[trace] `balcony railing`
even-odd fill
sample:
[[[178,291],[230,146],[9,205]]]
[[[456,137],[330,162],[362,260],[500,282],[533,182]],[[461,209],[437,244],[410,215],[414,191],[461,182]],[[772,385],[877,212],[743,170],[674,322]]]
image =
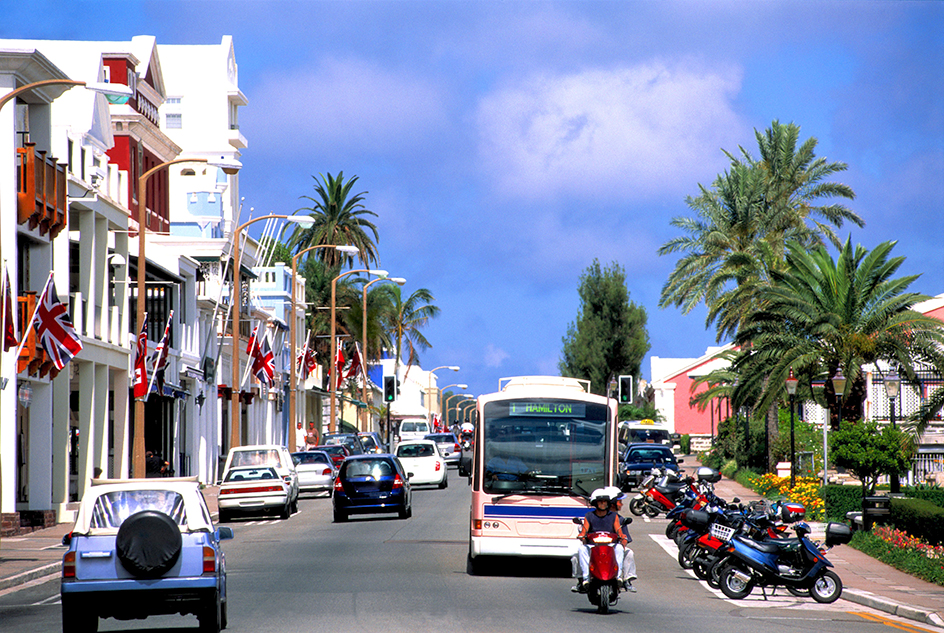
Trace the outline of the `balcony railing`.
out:
[[[49,234],[53,239],[67,226],[66,189],[66,167],[44,151],[36,150],[34,143],[26,143],[25,147],[16,149],[17,188],[18,200],[18,224],[28,223],[30,229],[39,229],[40,234]]]

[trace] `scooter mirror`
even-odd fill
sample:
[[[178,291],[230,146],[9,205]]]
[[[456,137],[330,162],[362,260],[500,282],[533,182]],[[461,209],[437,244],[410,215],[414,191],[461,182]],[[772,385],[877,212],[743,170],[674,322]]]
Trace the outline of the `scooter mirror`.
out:
[[[625,526],[630,524],[634,521],[632,517],[623,517],[621,520],[621,524]]]
[[[572,520],[572,522],[578,525],[582,525],[582,519],[581,519],[577,517],[573,517]]]

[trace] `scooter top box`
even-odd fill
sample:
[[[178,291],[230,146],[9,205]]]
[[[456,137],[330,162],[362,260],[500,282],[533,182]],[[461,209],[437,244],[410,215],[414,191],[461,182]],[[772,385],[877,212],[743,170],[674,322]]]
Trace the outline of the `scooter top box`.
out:
[[[825,545],[832,546],[846,544],[850,542],[852,537],[852,532],[850,527],[842,523],[835,522],[831,522],[827,524],[825,532]]]
[[[692,529],[705,528],[710,522],[710,517],[707,512],[700,510],[688,509],[681,513],[680,522],[686,527]]]

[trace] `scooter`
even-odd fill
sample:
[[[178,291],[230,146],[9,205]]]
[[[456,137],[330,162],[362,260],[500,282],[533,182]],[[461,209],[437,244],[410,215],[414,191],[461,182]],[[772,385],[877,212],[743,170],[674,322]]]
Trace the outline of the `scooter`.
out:
[[[678,474],[664,468],[654,468],[651,473],[641,484],[639,492],[629,503],[629,511],[636,516],[648,515],[651,519],[662,513],[666,513],[674,508],[687,496],[697,497],[701,494],[690,477],[680,481]]]
[[[826,558],[825,554],[828,549],[836,545],[848,543],[851,539],[851,529],[842,523],[827,523],[825,534],[825,547],[821,548],[807,537],[810,531],[809,524],[797,523],[794,528],[798,538],[759,542],[742,536],[734,536],[729,542],[729,557],[719,574],[720,588],[727,597],[740,600],[750,594],[754,586],[783,586],[796,595],[804,595],[807,590],[810,596],[819,603],[832,603],[840,597],[842,590],[841,578],[829,568],[833,566]]]
[[[619,562],[616,555],[615,545],[619,542],[619,536],[611,532],[592,532],[586,535],[586,542],[590,549],[589,572],[589,581],[587,589],[587,595],[591,604],[597,607],[597,613],[607,614],[611,608],[618,603],[621,584],[618,574],[619,570]],[[622,518],[622,526],[627,525],[632,522],[632,518]],[[572,521],[580,526],[583,520],[575,517]]]

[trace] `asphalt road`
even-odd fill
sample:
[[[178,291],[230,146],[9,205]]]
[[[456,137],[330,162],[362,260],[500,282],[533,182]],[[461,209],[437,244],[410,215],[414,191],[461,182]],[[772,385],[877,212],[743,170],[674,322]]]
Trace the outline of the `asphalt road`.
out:
[[[646,522],[639,518],[631,527],[640,577],[637,594],[623,594],[613,613],[599,616],[584,596],[571,593],[570,565],[516,559],[491,565],[486,575],[472,576],[466,573],[469,488],[452,470],[448,489],[415,488],[413,518],[401,521],[394,515],[356,517],[344,524],[332,523],[330,498],[302,498],[299,512],[290,519],[237,520],[232,524],[237,538],[225,543],[230,587],[229,632],[380,631],[386,633],[440,630],[479,632],[535,631],[572,633],[577,630],[658,632],[685,631],[736,633],[854,632],[931,630],[842,600],[829,606],[782,595],[764,602],[759,593],[747,600],[730,602],[678,567],[672,546],[663,536],[665,520]],[[0,596],[0,631],[39,633],[61,630],[57,579]],[[158,630],[179,632],[196,630],[197,620],[193,617],[163,616],[140,621],[101,620],[100,631]]]

